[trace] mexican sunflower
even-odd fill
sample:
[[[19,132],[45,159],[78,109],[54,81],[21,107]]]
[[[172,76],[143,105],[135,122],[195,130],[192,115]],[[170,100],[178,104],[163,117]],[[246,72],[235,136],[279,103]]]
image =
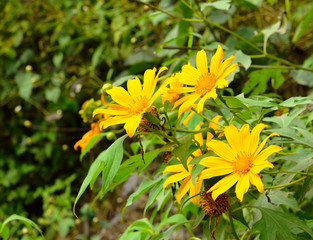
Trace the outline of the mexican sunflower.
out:
[[[189,191],[190,201],[194,203],[195,205],[200,206],[200,201],[199,196],[194,196],[200,194],[201,189],[203,181],[198,175],[195,179],[195,185],[193,185],[192,180],[191,171],[194,165],[190,163],[193,158],[189,157],[187,160],[188,172],[182,164],[171,165],[166,167],[163,173],[170,172],[174,173],[173,175],[169,176],[163,185],[163,188],[166,188],[169,184],[183,180],[182,184],[180,186],[176,195],[176,199],[179,204],[183,196]],[[194,139],[198,142],[199,146],[203,146],[204,144],[202,132],[195,134]],[[212,119],[212,123],[208,126],[216,130],[218,121],[222,116],[217,116]],[[193,156],[197,157],[202,155],[201,149],[197,149],[193,154]],[[201,122],[196,126],[195,130],[199,130],[203,122]],[[207,144],[211,140],[211,136],[207,134]]]
[[[231,72],[235,70],[238,64],[231,64],[234,56],[230,57],[223,62],[223,49],[219,45],[215,54],[212,58],[210,64],[210,73],[208,70],[207,56],[204,50],[198,51],[196,58],[196,68],[188,64],[183,66],[181,73],[179,76],[179,81],[183,84],[191,86],[189,86],[174,88],[170,91],[177,94],[184,93],[191,93],[181,98],[175,102],[173,109],[181,105],[178,112],[180,117],[182,113],[190,110],[193,104],[199,99],[198,103],[196,108],[198,113],[203,111],[204,104],[206,100],[211,98],[216,99],[217,97],[216,88],[223,88],[228,86],[228,81],[224,80]]]
[[[236,184],[236,188],[235,190],[237,198],[241,201],[243,201],[243,196],[248,190],[250,183],[257,187],[259,192],[264,192],[263,184],[259,175],[258,175],[265,167],[274,168],[273,164],[267,160],[270,155],[274,153],[282,150],[282,148],[275,145],[271,145],[262,150],[270,137],[279,135],[277,133],[273,133],[264,139],[258,147],[260,133],[267,126],[264,124],[257,124],[250,133],[249,126],[247,123],[239,130],[232,124],[229,126],[225,127],[224,131],[228,144],[218,140],[211,140],[208,145],[219,157],[210,156],[205,158],[200,161],[200,164],[208,168],[204,170],[201,173],[200,179],[207,179],[219,176],[230,174],[223,178],[210,188],[207,192],[212,192],[212,196],[214,200],[221,194],[225,192]]]
[[[171,88],[172,89],[184,86],[183,85],[183,84],[179,82],[179,74],[181,73],[175,73],[177,74],[172,74],[172,76],[170,77],[172,80],[169,85],[170,85],[170,88],[166,88],[164,92],[161,96],[162,97],[162,101],[163,105],[166,101],[169,101],[171,103],[175,102],[179,97],[180,95],[179,93],[171,92]]]
[[[97,108],[93,113],[94,117],[97,114],[104,114],[115,115],[100,123],[100,129],[104,129],[112,125],[121,124],[125,123],[124,127],[129,137],[133,136],[142,119],[144,113],[148,112],[152,109],[152,105],[155,100],[163,91],[169,81],[165,81],[160,87],[157,91],[155,91],[158,79],[160,73],[167,69],[166,67],[162,67],[159,71],[155,77],[156,69],[147,69],[144,74],[143,87],[138,77],[134,79],[129,79],[127,82],[127,91],[122,87],[117,87],[115,86],[111,89],[106,91],[117,104],[111,104],[105,109],[101,108]]]

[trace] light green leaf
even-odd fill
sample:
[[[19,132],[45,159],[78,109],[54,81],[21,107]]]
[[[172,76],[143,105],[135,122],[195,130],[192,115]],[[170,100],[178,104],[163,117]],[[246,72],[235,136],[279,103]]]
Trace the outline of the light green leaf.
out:
[[[260,240],[269,240],[282,239],[295,240],[299,239],[293,232],[296,230],[300,230],[309,234],[313,239],[313,232],[304,222],[292,215],[280,212],[265,208],[259,207],[255,207],[262,212],[262,218],[257,222],[253,226],[253,230],[260,230]]]
[[[282,129],[274,129],[268,130],[272,132],[277,132],[281,137],[285,137],[293,139],[295,142],[309,147],[313,148],[313,134],[304,129],[293,127],[292,128]],[[301,132],[302,137],[298,135],[295,129],[299,131],[300,134]]]
[[[146,213],[146,209],[147,211],[154,202],[155,202],[157,197],[163,189],[163,185],[165,181],[165,175],[160,176],[162,177],[158,177],[162,179],[162,181],[159,181],[151,190],[149,194],[149,197],[144,210],[144,214]]]
[[[6,225],[7,224],[12,221],[15,220],[22,221],[27,227],[31,227],[35,228],[43,237],[41,229],[39,227],[36,223],[29,219],[19,215],[14,214],[12,215],[6,219],[5,220],[2,224],[1,228],[0,229],[0,233],[2,233]],[[5,231],[7,231],[6,229]]]
[[[101,138],[107,135],[109,133],[101,133],[97,135],[96,135],[91,138],[90,138],[89,142],[85,147],[83,151],[81,152],[80,156],[80,160],[82,160],[85,155],[88,151],[90,151],[91,148],[93,148],[97,141]]]
[[[303,85],[310,87],[313,87],[313,73],[308,71],[300,70],[292,70],[291,73],[292,76],[298,84]]]
[[[250,57],[242,52],[241,50],[237,51],[236,51],[234,55],[235,57],[233,62],[236,63],[241,63],[245,69],[246,70],[250,67],[251,63],[252,62]]]
[[[61,91],[59,87],[50,87],[45,90],[45,95],[46,99],[55,103],[57,102],[61,93]]]
[[[58,68],[58,66],[59,68],[61,64],[63,59],[63,54],[64,53],[60,52],[54,55],[52,61],[53,59],[53,62],[54,66]]]
[[[289,98],[278,105],[285,107],[294,107],[299,105],[312,104],[313,104],[312,98],[310,97],[293,97]]]
[[[301,24],[298,24],[294,35],[292,41],[294,44],[303,34],[304,33],[309,30],[309,25],[312,24],[313,18],[313,6],[311,3],[311,7],[310,9],[305,15],[300,23]]]
[[[264,35],[264,45],[263,50],[266,55],[267,52],[267,42],[270,36],[275,33],[278,32],[278,31],[280,27],[280,21],[272,25],[267,27],[261,31]]]
[[[30,72],[23,72],[19,71],[15,76],[15,80],[18,86],[19,92],[20,97],[26,100],[27,100],[30,98],[32,91],[33,86],[33,82],[31,80],[33,76],[34,75]]]
[[[136,231],[145,232],[149,234],[149,235],[153,235],[154,234],[154,230],[152,225],[150,221],[146,218],[144,218],[136,221],[132,224],[130,225],[129,230],[130,231]]]
[[[215,1],[210,3],[203,3],[200,5],[201,9],[202,12],[205,8],[206,8],[211,6],[217,9],[223,10],[227,10],[229,9],[231,5],[230,2],[232,1],[228,0],[217,0],[219,1]]]
[[[82,184],[74,202],[73,211],[75,215],[75,207],[82,194],[84,193],[89,184],[92,189],[94,183],[101,172],[104,169],[105,173],[103,175],[103,184],[102,189],[106,188],[112,180],[117,172],[119,167],[122,160],[123,152],[122,146],[123,142],[127,136],[126,134],[118,139],[106,150],[100,153],[96,159],[91,165],[87,175]],[[109,170],[103,167],[109,168],[112,172],[108,172]],[[116,163],[113,162],[116,161]]]
[[[125,206],[122,211],[121,217],[123,220],[123,216],[126,209],[129,206],[144,193],[154,186],[160,181],[163,179],[161,178],[156,178],[158,179],[148,181],[144,181],[142,182],[137,190],[137,191],[130,195],[127,201]]]
[[[91,69],[94,70],[100,62],[101,58],[100,58],[102,53],[103,53],[105,47],[105,43],[103,43],[97,47],[92,56],[91,63]]]
[[[10,231],[8,227],[6,226],[5,225],[2,229],[2,225],[0,222],[0,229],[1,227],[2,231],[0,231],[0,236],[5,240],[9,239],[10,235]]]
[[[136,76],[137,75],[126,75],[128,76],[123,76],[118,78],[118,79],[114,81],[112,85],[115,86],[119,86],[126,82],[126,81],[130,79],[134,79]]]

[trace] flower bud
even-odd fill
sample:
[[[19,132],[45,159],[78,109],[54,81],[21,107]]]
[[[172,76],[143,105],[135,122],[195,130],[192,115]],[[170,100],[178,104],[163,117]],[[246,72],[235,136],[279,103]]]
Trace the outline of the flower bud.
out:
[[[105,83],[102,88],[102,92],[104,93],[108,90],[112,89],[113,85],[112,87],[112,84],[108,83]]]

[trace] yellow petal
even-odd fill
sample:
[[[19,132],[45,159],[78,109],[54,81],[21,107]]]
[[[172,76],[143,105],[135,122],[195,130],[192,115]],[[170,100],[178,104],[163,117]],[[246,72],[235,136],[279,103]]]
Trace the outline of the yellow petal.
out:
[[[183,103],[189,100],[195,93],[191,93],[193,94],[189,94],[183,97],[174,103],[174,107],[173,105],[172,111],[178,106]]]
[[[216,77],[218,74],[218,70],[223,61],[223,50],[221,46],[219,44],[216,52],[212,58],[210,64],[210,73],[216,74],[215,75]]]
[[[263,169],[269,167],[267,168],[272,168],[274,167],[273,164],[268,161],[264,161],[262,162],[257,165],[254,164],[252,168],[251,167],[250,171],[255,174],[259,174]]]
[[[225,69],[226,69],[230,64],[231,66],[232,60],[236,57],[232,55],[232,56],[225,60],[221,65],[218,70],[218,74],[217,77],[218,79],[220,75],[221,76]]]
[[[196,112],[192,112],[184,119],[183,124],[187,129],[187,127],[188,123],[191,118],[195,113]]]
[[[171,93],[176,93],[178,94],[190,92],[194,92],[195,90],[195,88],[193,87],[180,87],[178,88],[172,88],[168,89],[168,91],[166,92]]]
[[[260,153],[255,157],[253,162],[254,164],[258,164],[263,161],[267,160],[270,155],[276,152],[278,152],[282,150],[282,148],[278,146],[274,145],[270,145],[270,146],[266,148]]]
[[[114,117],[110,117],[104,121],[101,122],[99,126],[99,127],[101,130],[105,129],[110,126],[124,123],[129,119],[129,116],[118,116]]]
[[[217,80],[216,85],[215,83],[216,88],[220,88],[221,89],[225,87],[228,87],[229,82],[226,80],[222,78],[221,78]]]
[[[250,133],[249,126],[250,125],[246,124],[245,125],[244,124],[240,130],[240,137],[242,140],[242,142],[243,152],[247,154],[247,155],[250,154],[249,149],[249,145]]]
[[[252,185],[256,186],[259,192],[263,193],[264,191],[263,183],[259,175],[251,173],[250,171],[249,173],[249,181],[250,181]]]
[[[235,162],[236,160],[236,155],[237,155],[232,149],[229,145],[221,141],[215,140],[211,140],[208,144],[209,147],[219,156],[223,159],[230,162]]]
[[[126,125],[125,123],[124,128],[125,129],[129,137],[133,137],[134,134],[139,125],[141,120],[142,120],[142,116],[141,114],[137,114],[135,115],[134,115],[126,121]]]
[[[143,90],[142,94],[144,97],[145,95],[147,99],[150,99],[153,94],[154,93],[157,82],[155,78],[156,68],[152,68],[154,69],[147,69],[144,74]]]
[[[268,126],[262,123],[260,124],[258,124],[252,129],[250,137],[249,146],[249,153],[253,154],[255,151],[258,145],[259,141],[259,138],[261,131]]]
[[[136,79],[129,79],[127,82],[127,87],[128,91],[130,94],[132,98],[136,98],[140,96],[141,96],[142,92],[142,88],[141,83],[138,77],[134,78]]]
[[[127,91],[122,87],[114,87],[111,89],[106,91],[111,97],[115,102],[123,106],[127,107],[131,107],[133,102],[133,100]]]
[[[242,174],[236,186],[235,192],[237,197],[240,201],[241,202],[243,201],[243,197],[246,192],[248,191],[250,183],[249,182],[249,174]]]
[[[207,92],[207,99],[213,98],[211,99],[216,99],[217,97],[216,89],[212,89],[208,94]]]
[[[219,77],[220,78],[224,79],[233,71],[237,68],[238,64],[234,64],[232,65],[225,70]]]
[[[176,195],[176,199],[179,204],[181,203],[181,200],[183,196],[187,193],[192,185],[191,175],[190,177],[190,175],[186,177],[179,188]]]
[[[229,145],[230,145],[233,150],[238,154],[238,153],[242,152],[242,140],[240,137],[239,131],[238,130],[234,125],[230,124],[229,126],[225,127],[224,132]]]
[[[201,95],[196,93],[195,93],[188,95],[190,96],[188,100],[183,103],[180,107],[178,113],[178,117],[182,116],[180,115],[187,111],[191,111],[190,110],[192,106],[195,102]]]
[[[229,166],[227,165],[232,166],[230,162],[228,161],[226,161],[219,157],[209,156],[210,157],[206,157],[200,160],[199,164],[200,164],[207,167],[207,168],[216,167]]]
[[[197,81],[201,75],[201,72],[195,68],[189,65],[185,65],[182,67],[182,71],[179,77],[179,82],[180,82],[187,85],[195,85]]]
[[[95,109],[93,113],[93,117],[98,114],[102,114],[117,115],[128,115],[129,113],[129,108],[119,105],[114,104],[115,106],[113,109],[112,105],[108,108],[107,109],[99,108]]]
[[[194,138],[199,144],[201,147],[203,144],[203,137],[201,131],[200,133],[196,133],[194,136]],[[195,127],[196,132],[197,130],[198,132],[201,128],[201,126],[205,123],[201,122]]]
[[[262,141],[262,142],[256,150],[254,154],[253,155],[255,156],[262,150],[266,143],[269,138],[273,136],[279,136],[279,134],[277,133],[273,133],[271,134]]]
[[[187,172],[182,172],[180,173],[179,173],[169,176],[166,180],[163,185],[163,188],[167,188],[165,187],[172,183],[177,182],[183,179],[189,175],[191,174]]]
[[[207,73],[208,71],[207,55],[205,51],[203,50],[202,50],[198,52],[196,56],[196,63],[197,69],[198,69],[203,73]]]
[[[190,197],[190,201],[197,206],[200,206],[200,198],[199,193],[201,192],[201,188],[202,186],[203,180],[199,180],[198,176],[195,180],[195,182],[196,186],[192,185],[191,184],[189,196]]]
[[[206,95],[201,98],[197,105],[197,113],[199,113],[203,112],[204,104],[207,99],[208,99],[209,94],[207,93]]]
[[[209,179],[213,177],[221,176],[226,175],[230,173],[234,172],[233,166],[227,165],[220,167],[213,167],[203,170],[201,173],[200,179]]]
[[[220,194],[222,194],[232,187],[239,179],[239,175],[237,173],[233,173],[225,177],[218,182],[213,186],[210,188],[208,192],[211,192],[212,190],[212,197],[214,201]]]
[[[168,166],[164,169],[163,174],[166,172],[187,172],[185,168],[184,168],[182,164],[175,164],[177,165],[172,165]]]
[[[219,120],[223,117],[219,115],[218,115],[214,117],[209,124],[209,128],[211,128],[215,130],[218,128],[218,124]]]

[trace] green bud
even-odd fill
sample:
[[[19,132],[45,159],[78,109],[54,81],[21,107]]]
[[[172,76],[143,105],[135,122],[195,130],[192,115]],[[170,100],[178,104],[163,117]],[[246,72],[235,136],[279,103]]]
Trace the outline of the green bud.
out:
[[[116,136],[114,132],[109,132],[106,136],[107,140],[110,140],[111,141],[116,139]]]
[[[105,83],[102,88],[102,92],[105,93],[105,91],[112,89],[113,85],[112,87],[112,84],[108,83]]]

